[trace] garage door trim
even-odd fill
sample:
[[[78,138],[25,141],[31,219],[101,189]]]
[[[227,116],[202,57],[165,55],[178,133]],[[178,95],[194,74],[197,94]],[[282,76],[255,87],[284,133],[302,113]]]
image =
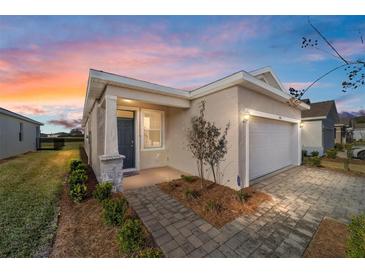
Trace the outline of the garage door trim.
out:
[[[264,118],[292,123],[297,125],[297,134],[298,152],[297,165],[301,165],[301,139],[300,124],[301,120],[279,115],[268,113],[246,108],[242,114],[241,112],[241,117],[245,117],[248,113],[250,116],[254,116]],[[249,132],[250,126],[250,119],[244,120],[246,119],[242,118],[242,122],[244,123],[245,137],[245,153],[244,157],[245,159],[245,166],[244,187],[248,187],[250,179],[249,180],[250,159],[249,155],[250,149]]]

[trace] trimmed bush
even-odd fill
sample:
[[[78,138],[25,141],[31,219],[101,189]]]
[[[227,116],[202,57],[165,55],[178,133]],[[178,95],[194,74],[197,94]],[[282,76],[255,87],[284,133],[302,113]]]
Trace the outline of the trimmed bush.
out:
[[[340,143],[336,143],[335,145],[335,149],[339,151],[343,151],[344,149],[344,145]]]
[[[335,159],[337,156],[337,150],[333,148],[332,149],[328,149],[326,152],[328,158],[330,158]]]
[[[312,156],[314,157],[310,157],[308,160],[308,164],[312,166],[319,167],[321,166],[321,158],[317,156]]]
[[[197,190],[187,189],[186,189],[184,193],[185,194],[185,198],[189,200],[198,198],[200,195],[200,194]]]
[[[212,211],[216,213],[218,213],[222,211],[223,210],[223,206],[219,202],[214,200],[211,200],[207,202],[206,207],[205,207],[207,211]]]
[[[312,158],[313,157],[319,156],[319,152],[317,151],[312,151],[311,154]]]
[[[73,160],[71,160],[70,163],[70,170],[71,172],[77,169],[86,169],[86,167],[81,160],[75,159]]]
[[[355,258],[365,258],[365,216],[363,213],[362,215],[356,216],[352,219],[351,223],[348,226],[348,227],[350,234],[349,239],[347,243],[347,248],[346,253],[348,257]]]
[[[188,182],[192,182],[196,180],[197,179],[193,176],[183,175],[181,175],[181,178],[186,181]]]
[[[82,169],[77,169],[73,171],[72,171],[69,177],[68,181],[71,187],[72,186],[78,184],[84,184],[87,179],[86,171]]]
[[[74,202],[80,202],[85,199],[87,192],[87,187],[86,185],[82,183],[83,184],[78,184],[70,185],[70,193],[69,191],[70,196]]]
[[[142,258],[160,258],[164,257],[164,255],[161,250],[160,250],[156,248],[146,248],[138,252],[137,257]]]
[[[242,189],[238,191],[236,191],[236,197],[239,202],[243,203],[247,201],[247,200],[252,196],[248,193],[243,189]]]
[[[126,199],[124,198],[119,198],[117,199],[107,199],[103,201],[103,216],[106,224],[110,225],[114,225],[116,226],[122,224],[125,218],[126,212],[128,208],[128,203]]]
[[[104,183],[99,183],[96,187],[95,191],[93,193],[93,197],[100,202],[101,202],[106,199],[110,198],[112,189],[112,183],[110,182],[102,182]]]
[[[130,254],[136,252],[142,248],[142,247],[145,242],[145,238],[142,225],[140,221],[136,219],[127,219],[118,233],[117,238],[119,246],[121,251],[127,254]]]

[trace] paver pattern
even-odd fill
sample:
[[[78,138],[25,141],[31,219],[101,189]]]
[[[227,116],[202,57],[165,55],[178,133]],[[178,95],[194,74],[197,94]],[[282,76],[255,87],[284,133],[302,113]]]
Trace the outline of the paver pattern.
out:
[[[190,209],[185,207],[173,198],[163,192],[156,186],[152,186],[126,191],[126,197],[167,257],[291,257],[301,257],[323,217],[328,216],[346,222],[350,220],[352,215],[365,211],[365,177],[354,176],[329,170],[304,167],[297,167],[268,178],[253,186],[257,189],[272,195],[274,201],[266,202],[261,205],[256,213],[249,215],[243,215],[219,229],[213,227]]]

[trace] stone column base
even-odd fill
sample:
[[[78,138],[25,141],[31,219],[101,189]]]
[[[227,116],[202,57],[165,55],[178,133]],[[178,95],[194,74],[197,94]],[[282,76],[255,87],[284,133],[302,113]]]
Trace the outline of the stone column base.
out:
[[[100,182],[112,182],[113,186],[112,191],[115,192],[122,192],[123,190],[122,183],[123,185],[123,161],[125,157],[126,156],[120,155],[101,155],[103,156],[99,156],[100,164]]]

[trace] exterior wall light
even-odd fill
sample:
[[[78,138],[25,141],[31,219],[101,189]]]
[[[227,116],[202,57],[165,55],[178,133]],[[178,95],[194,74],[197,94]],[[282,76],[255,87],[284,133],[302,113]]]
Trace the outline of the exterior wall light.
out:
[[[300,128],[303,128],[304,124],[303,122],[300,122]]]
[[[129,99],[123,99],[123,102],[130,103],[133,101]]]
[[[250,114],[248,113],[243,113],[241,116],[242,121],[245,122],[249,121],[250,117]]]

